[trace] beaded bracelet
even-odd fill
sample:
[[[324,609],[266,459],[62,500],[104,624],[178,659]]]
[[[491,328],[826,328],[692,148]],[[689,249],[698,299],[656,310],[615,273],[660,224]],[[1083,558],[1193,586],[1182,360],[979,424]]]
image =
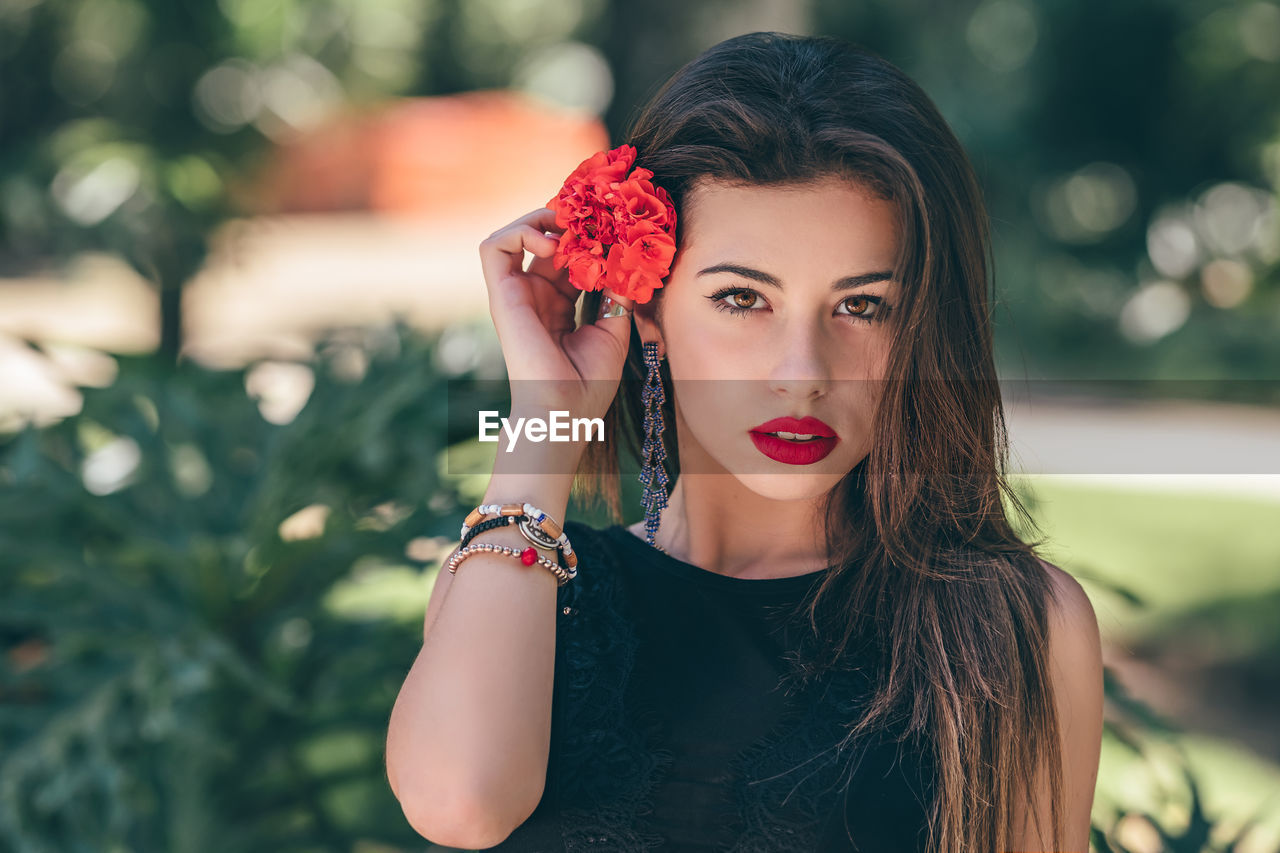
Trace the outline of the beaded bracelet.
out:
[[[470,530],[486,518],[497,517],[518,517],[521,534],[534,545],[549,549],[556,548],[563,556],[565,566],[570,569],[576,567],[578,560],[569,540],[560,526],[543,511],[526,502],[521,504],[492,504],[480,505],[469,514],[461,529],[461,536],[465,538]]]
[[[471,528],[462,536],[459,548],[464,547],[469,544],[472,539],[479,534],[488,530],[509,526],[517,524],[520,517],[516,516],[505,516],[486,520]]]
[[[484,552],[509,555],[518,558],[528,567],[536,562],[551,571],[557,578],[557,586],[564,586],[577,572],[570,573],[556,563],[538,554],[532,546],[521,550],[516,548],[488,543],[480,543],[467,546],[456,551],[448,561],[447,568],[451,574],[456,574],[456,567],[470,555]]]

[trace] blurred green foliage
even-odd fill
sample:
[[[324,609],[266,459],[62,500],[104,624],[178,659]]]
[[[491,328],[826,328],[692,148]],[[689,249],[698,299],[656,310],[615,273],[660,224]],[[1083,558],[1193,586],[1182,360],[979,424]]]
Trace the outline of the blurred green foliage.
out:
[[[862,42],[898,64],[922,84],[954,127],[975,163],[994,224],[1000,359],[1008,374],[1076,378],[1134,378],[1148,381],[1143,393],[1277,400],[1274,383],[1280,376],[1280,221],[1275,211],[1280,172],[1280,5],[1252,0],[1127,0],[1117,3],[1005,0],[940,4],[818,1],[813,29]],[[1272,379],[1266,383],[1161,387],[1168,379]]]
[[[1121,810],[1116,822],[1142,823],[1147,839],[1153,836],[1159,839],[1159,846],[1155,848],[1170,853],[1235,853],[1243,849],[1242,845],[1252,831],[1252,824],[1248,824],[1219,844],[1213,840],[1214,821],[1205,813],[1199,788],[1193,775],[1184,768],[1183,775],[1190,801],[1188,818],[1183,827],[1171,828],[1162,825],[1158,819],[1144,812]],[[1089,839],[1098,853],[1138,853],[1133,847],[1126,846],[1098,827],[1092,826]],[[1141,849],[1151,849],[1150,843],[1145,843]]]
[[[206,258],[210,231],[225,218],[252,209],[251,185],[270,143],[285,142],[352,101],[395,94],[413,83],[428,5],[416,0],[317,0],[313,2],[258,2],[254,0],[184,3],[163,0],[20,0],[0,5],[0,77],[5,83],[0,141],[0,257],[10,269],[45,263],[91,248],[116,252],[159,289],[161,298],[161,350],[174,359],[181,346],[181,289]]]
[[[0,640],[6,653],[0,675],[0,848],[20,853],[90,851],[228,851],[351,850],[361,838],[410,846],[421,841],[403,819],[385,780],[381,754],[391,705],[421,639],[421,605],[403,621],[334,610],[335,593],[388,566],[410,566],[420,580],[422,560],[405,556],[412,541],[437,536],[446,553],[464,511],[439,471],[438,456],[449,437],[441,402],[446,375],[434,365],[434,345],[401,332],[364,342],[338,341],[314,359],[315,387],[300,414],[286,426],[267,422],[245,390],[245,372],[171,366],[153,357],[121,359],[119,378],[108,388],[86,388],[83,413],[46,428],[11,435],[0,446]],[[325,506],[324,527],[309,538],[282,538],[281,523],[301,509]],[[353,346],[368,360],[362,378],[349,376]]]

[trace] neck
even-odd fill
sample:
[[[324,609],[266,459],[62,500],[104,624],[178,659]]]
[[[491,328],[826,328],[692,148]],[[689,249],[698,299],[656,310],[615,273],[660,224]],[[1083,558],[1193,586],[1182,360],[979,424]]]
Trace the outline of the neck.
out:
[[[817,516],[822,500],[784,501],[769,500],[747,489],[731,476],[681,474],[675,481],[654,542],[673,557],[716,573],[743,578],[768,578],[792,576],[819,570],[827,566],[821,519]],[[643,534],[643,521],[633,528]]]

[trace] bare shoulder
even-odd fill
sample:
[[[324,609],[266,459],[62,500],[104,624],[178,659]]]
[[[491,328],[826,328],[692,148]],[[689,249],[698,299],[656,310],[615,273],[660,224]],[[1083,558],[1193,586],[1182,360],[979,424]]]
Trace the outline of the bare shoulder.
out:
[[[1026,810],[1018,814],[1014,838],[1017,850],[1037,850],[1052,849],[1083,853],[1088,850],[1090,818],[1099,765],[1103,725],[1104,671],[1098,622],[1090,599],[1081,585],[1070,573],[1042,559],[1041,563],[1050,578],[1052,594],[1048,607],[1048,656],[1062,752],[1064,837],[1062,846],[1046,847],[1053,842],[1034,829],[1048,825],[1049,799],[1047,790],[1041,787]]]
[[[1052,595],[1048,605],[1048,627],[1049,655],[1056,669],[1055,679],[1065,681],[1067,689],[1073,692],[1100,690],[1103,676],[1101,641],[1098,619],[1090,598],[1080,583],[1067,571],[1043,559],[1038,558],[1050,578]]]
[[[1037,558],[1051,580],[1052,599],[1049,604],[1050,641],[1056,657],[1066,654],[1070,657],[1080,657],[1070,654],[1062,645],[1078,648],[1082,645],[1086,647],[1085,658],[1090,657],[1093,649],[1100,649],[1099,627],[1095,610],[1084,588],[1070,573],[1041,558]]]

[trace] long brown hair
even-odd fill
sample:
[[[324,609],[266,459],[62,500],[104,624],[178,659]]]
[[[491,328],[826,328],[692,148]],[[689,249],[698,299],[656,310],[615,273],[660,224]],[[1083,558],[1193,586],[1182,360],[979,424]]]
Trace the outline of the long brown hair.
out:
[[[926,743],[935,768],[928,848],[933,852],[1010,850],[1017,810],[1047,771],[1054,841],[1061,839],[1061,756],[1047,653],[1051,578],[1033,550],[1042,543],[1022,540],[1005,513],[1017,512],[1025,531],[1037,528],[1006,479],[1007,437],[994,361],[989,307],[994,287],[988,225],[981,192],[967,155],[927,94],[897,67],[870,51],[837,38],[756,32],[721,41],[687,64],[663,85],[636,116],[626,138],[638,151],[636,165],[651,169],[681,214],[687,193],[700,178],[767,186],[844,176],[894,204],[902,240],[894,276],[902,284],[884,390],[874,424],[873,449],[826,497],[825,520],[831,570],[805,603],[810,624],[825,650],[811,674],[839,664],[844,650],[870,641],[880,664],[867,715],[851,724],[847,743],[869,731],[897,726]],[[589,443],[575,486],[575,495],[603,499],[619,522],[617,437],[638,457],[642,435],[641,381],[645,371],[639,337],[633,334],[621,392],[605,417],[606,441]],[[666,431],[669,482],[680,473],[674,429]],[[667,423],[675,423],[670,375],[663,364]],[[588,293],[581,316],[594,317],[601,294]]]

